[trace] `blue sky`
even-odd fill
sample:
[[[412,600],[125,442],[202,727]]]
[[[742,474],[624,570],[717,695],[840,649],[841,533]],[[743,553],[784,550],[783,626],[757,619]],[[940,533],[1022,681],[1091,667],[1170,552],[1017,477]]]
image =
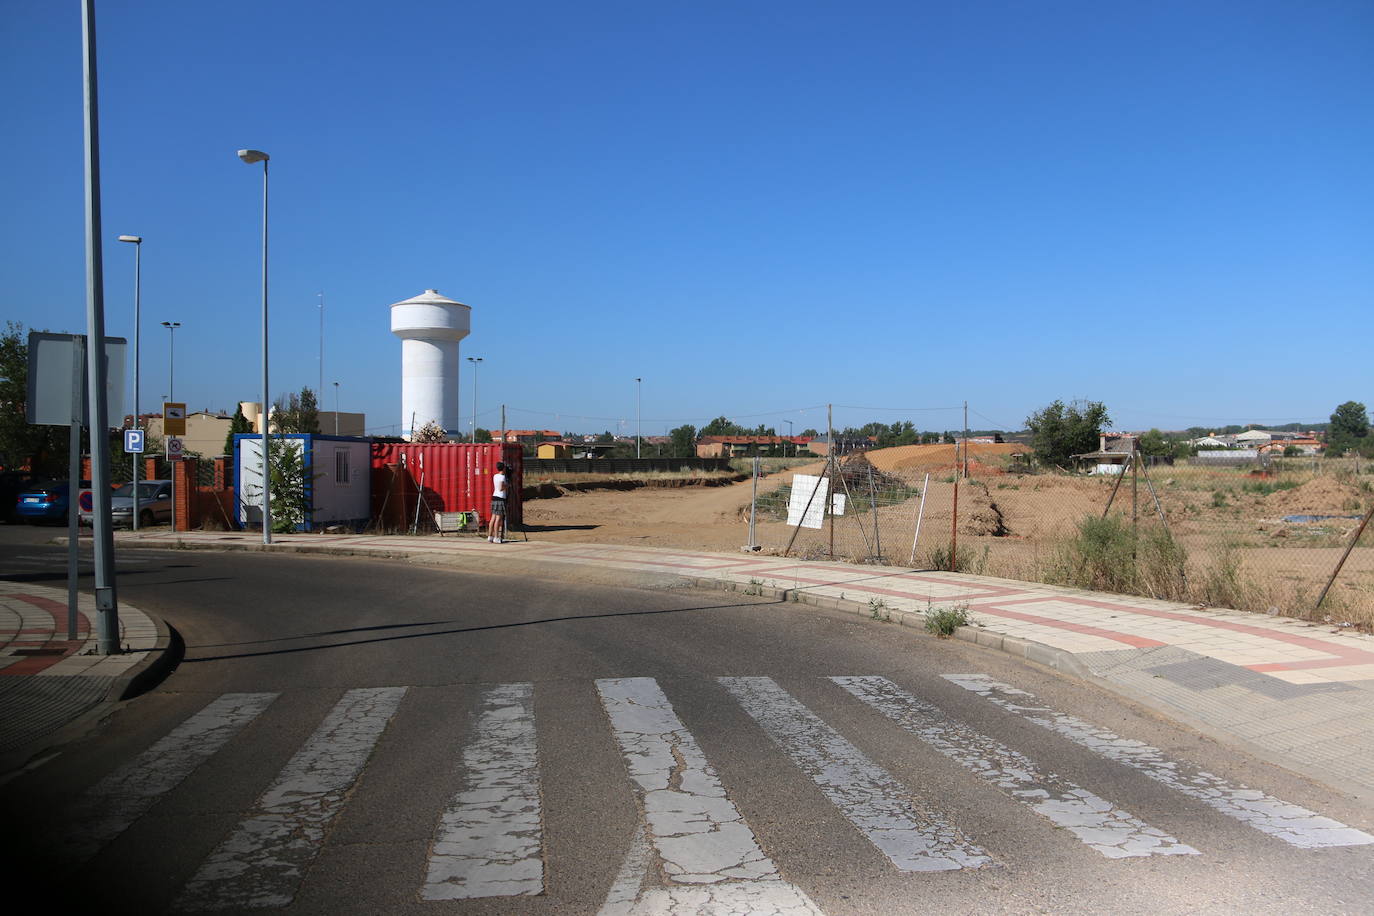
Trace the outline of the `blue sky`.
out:
[[[143,235],[143,402],[165,390],[168,320],[176,320],[176,395],[194,409],[259,399],[260,171],[234,157],[243,146],[271,153],[271,370],[274,395],[319,383],[319,291],[325,298],[324,407],[366,411],[370,429],[385,434],[400,425],[400,342],[389,333],[389,304],[434,287],[474,309],[463,356],[480,356],[478,426],[498,427],[504,402],[511,426],[634,433],[638,376],[645,435],[724,414],[746,424],[823,428],[829,402],[838,426],[909,418],[924,428],[956,428],[967,399],[973,426],[1014,428],[1054,398],[1104,400],[1119,429],[1323,420],[1346,399],[1374,404],[1370,351],[1374,281],[1374,6],[1366,2],[624,2],[279,2],[263,5],[104,0],[98,14],[107,333],[132,337],[133,250],[117,234]],[[0,317],[56,332],[85,330],[80,2],[1,0],[0,61],[8,142],[0,149]],[[465,360],[460,393],[468,421],[472,378]]]

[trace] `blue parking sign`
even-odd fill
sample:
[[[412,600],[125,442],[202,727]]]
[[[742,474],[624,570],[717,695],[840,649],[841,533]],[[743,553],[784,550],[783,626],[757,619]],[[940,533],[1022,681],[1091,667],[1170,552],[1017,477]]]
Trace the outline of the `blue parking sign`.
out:
[[[127,453],[142,453],[145,449],[145,434],[143,430],[137,429],[126,429],[124,432],[124,451]]]

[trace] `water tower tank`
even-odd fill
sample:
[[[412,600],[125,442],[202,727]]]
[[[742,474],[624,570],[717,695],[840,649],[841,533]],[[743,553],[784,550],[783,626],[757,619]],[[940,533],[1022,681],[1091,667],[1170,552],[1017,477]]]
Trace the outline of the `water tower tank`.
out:
[[[402,436],[409,439],[414,431],[433,421],[453,437],[460,435],[459,384],[459,343],[470,331],[470,307],[441,295],[435,289],[428,289],[423,294],[391,305],[391,331],[402,339]]]

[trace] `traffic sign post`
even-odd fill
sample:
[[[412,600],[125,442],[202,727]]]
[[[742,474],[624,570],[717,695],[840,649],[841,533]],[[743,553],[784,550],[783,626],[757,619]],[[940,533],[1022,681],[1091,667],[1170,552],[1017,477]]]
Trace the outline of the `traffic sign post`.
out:
[[[167,460],[175,462],[180,461],[184,458],[184,443],[180,437],[170,435],[165,438]],[[176,532],[176,465],[172,469],[172,504],[171,531]],[[184,426],[184,417],[181,422]]]
[[[172,402],[163,402],[163,436],[184,436],[186,432],[186,403]]]
[[[131,494],[133,502],[131,517],[131,526],[134,530],[138,529],[140,512],[139,505],[138,465],[139,457],[145,450],[146,438],[144,431],[138,428],[124,429],[124,452],[132,456],[132,479]]]

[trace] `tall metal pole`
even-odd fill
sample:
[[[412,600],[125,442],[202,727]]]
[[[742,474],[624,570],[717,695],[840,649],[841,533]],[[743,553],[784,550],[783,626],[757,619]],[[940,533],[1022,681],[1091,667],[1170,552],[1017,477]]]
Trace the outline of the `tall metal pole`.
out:
[[[84,0],[82,17],[84,51],[85,117],[86,262],[88,345],[86,349],[93,509],[93,535],[95,578],[95,601],[98,617],[97,651],[104,656],[120,652],[116,585],[113,573],[113,541],[111,527],[111,501],[107,420],[105,329],[103,307],[103,253],[102,249],[99,168],[97,66],[94,0]],[[79,481],[69,482],[69,511],[76,511],[71,498]]]
[[[261,341],[262,351],[262,408],[260,413],[262,472],[262,517],[264,545],[271,545],[269,426],[270,391],[269,384],[268,286],[268,221],[269,155],[259,150],[243,149],[238,151],[239,159],[248,164],[263,163],[262,240]]]
[[[162,321],[161,325],[169,331],[169,389],[168,400],[174,400],[175,395],[174,390],[174,331],[181,326],[181,322],[172,322]]]
[[[269,447],[269,406],[270,402],[269,371],[268,278],[268,159],[264,156],[263,164],[262,247],[262,266],[261,315],[263,401],[262,422],[262,453],[263,475],[262,498],[263,545],[271,545],[270,476]]]
[[[324,294],[321,290],[319,294],[319,384],[317,391],[318,397],[323,398],[324,338],[324,307],[325,301]]]
[[[636,444],[636,458],[641,458],[641,431],[642,427],[641,420],[642,392],[642,378],[636,377],[637,388],[637,421]]]
[[[133,428],[137,430],[141,429],[140,410],[140,343],[141,321],[141,236],[120,235],[117,240],[134,244],[136,253],[135,268],[134,367],[133,412]],[[141,452],[130,453],[132,468],[132,529],[137,531],[140,523],[139,486]]]
[[[335,390],[334,435],[339,436],[339,381],[335,381],[333,384]]]

